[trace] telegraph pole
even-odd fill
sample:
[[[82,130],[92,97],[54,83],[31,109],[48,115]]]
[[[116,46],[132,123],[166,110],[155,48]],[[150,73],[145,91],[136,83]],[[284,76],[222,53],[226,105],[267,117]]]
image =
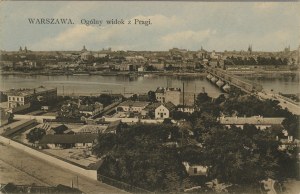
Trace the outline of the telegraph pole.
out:
[[[185,94],[184,81],[183,83],[183,111],[184,113],[185,105]]]

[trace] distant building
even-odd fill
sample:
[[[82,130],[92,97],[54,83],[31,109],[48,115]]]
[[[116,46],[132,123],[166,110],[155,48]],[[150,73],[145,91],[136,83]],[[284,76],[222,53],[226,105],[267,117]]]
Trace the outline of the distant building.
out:
[[[81,134],[75,134],[71,135],[67,134],[55,135],[51,135],[51,134],[43,136],[39,143],[42,147],[46,147],[45,146],[48,148],[55,149],[74,148],[72,147],[81,148],[91,148],[96,139],[97,139],[98,135],[93,133],[91,134],[79,133]]]
[[[224,125],[227,127],[231,127],[231,125],[235,125],[235,126],[243,128],[244,125],[247,124],[251,124],[256,126],[257,128],[262,130],[275,125],[281,125],[284,119],[283,117],[265,118],[261,116],[254,116],[252,117],[221,117],[219,118],[220,124]]]
[[[171,54],[175,54],[182,53],[184,54],[188,52],[187,49],[171,48],[173,49],[169,49],[169,51]]]
[[[134,112],[141,113],[144,108],[149,104],[149,102],[143,101],[135,101],[127,100],[129,101],[125,101],[119,104],[116,109],[117,112],[121,111],[122,112]]]
[[[46,134],[58,135],[59,134],[74,134],[74,132],[72,130],[68,129],[68,127],[66,125],[62,124],[63,125],[59,125],[55,127],[53,127],[51,128],[46,131]]]
[[[86,114],[84,115],[86,116],[93,116],[99,113],[103,110],[103,104],[99,103],[100,102],[95,102],[95,104],[89,105],[79,105],[79,108],[78,106],[80,113]]]
[[[51,89],[46,88],[42,86],[40,86],[40,87],[32,89],[12,89],[6,92],[6,93],[8,97],[8,108],[12,109],[15,108],[24,106],[25,107],[30,107],[32,103],[40,101],[41,102],[48,102],[56,99],[57,97],[57,88]]]
[[[88,52],[85,52],[80,55],[81,59],[81,60],[88,61],[94,59],[94,57],[92,53],[87,51]]]
[[[166,66],[162,63],[150,63],[149,65],[154,67],[155,69],[159,70],[163,70],[165,67]]]
[[[180,104],[181,94],[181,89],[179,88],[166,88],[158,87],[155,92],[156,100],[162,103],[171,102],[176,106]]]
[[[82,51],[81,49],[81,52],[87,52],[88,51],[85,46],[84,44]]]
[[[180,105],[177,107],[177,111],[188,113],[193,113],[195,110],[194,106],[186,106]]]
[[[191,164],[188,162],[183,162],[184,168],[185,166],[186,171],[189,175],[190,176],[207,176],[207,173],[208,167],[206,166],[195,164]]]

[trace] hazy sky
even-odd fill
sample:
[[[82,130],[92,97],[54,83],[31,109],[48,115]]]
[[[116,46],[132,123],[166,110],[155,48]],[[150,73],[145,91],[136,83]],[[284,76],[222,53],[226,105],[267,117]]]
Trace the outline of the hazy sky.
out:
[[[21,2],[1,1],[0,6],[0,48],[6,50],[18,50],[19,46],[26,46],[31,50],[80,50],[84,44],[90,50],[97,50],[110,47],[114,50],[167,50],[173,47],[185,48],[191,50],[199,50],[202,45],[204,49],[221,51],[226,50],[246,50],[249,44],[253,45],[253,50],[278,51],[289,45],[294,49],[298,48],[300,36],[300,2],[269,3],[249,2],[225,2],[221,3],[197,2],[81,2],[47,2],[25,1]],[[142,25],[96,26],[86,26],[80,23],[81,19],[89,19],[106,20],[115,18],[128,20],[137,18],[142,19],[151,19],[153,25],[146,27]],[[27,18],[71,18],[76,25],[30,25]]]

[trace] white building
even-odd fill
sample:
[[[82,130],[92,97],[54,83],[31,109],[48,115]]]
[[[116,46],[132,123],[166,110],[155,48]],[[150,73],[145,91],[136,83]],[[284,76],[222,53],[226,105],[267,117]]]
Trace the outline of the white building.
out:
[[[119,104],[116,109],[117,112],[134,112],[141,113],[144,108],[149,104],[149,102],[143,101],[135,101],[127,100],[129,101],[125,101]]]
[[[175,105],[170,102],[164,104],[162,104],[155,109],[155,119],[163,119],[170,118],[171,116],[172,111],[176,110],[175,109]]]
[[[95,102],[95,104],[89,105],[80,105],[79,108],[80,113],[82,113],[86,115],[87,116],[93,116],[99,113],[103,110],[103,104],[99,103],[100,102]]]
[[[208,167],[206,166],[194,164],[191,164],[187,162],[183,162],[183,164],[185,167],[186,171],[189,175],[190,176],[207,176],[207,173]]]
[[[250,124],[254,125],[259,129],[263,130],[272,126],[277,125],[281,125],[284,119],[283,117],[265,118],[261,116],[243,117],[225,117],[223,116],[219,118],[220,124],[224,125],[227,127],[231,127],[231,125],[234,125],[243,129],[243,126],[246,124]]]
[[[180,104],[181,96],[181,89],[179,88],[164,88],[160,87],[156,89],[155,93],[156,97],[156,100],[162,103],[171,102],[176,106]]]
[[[55,100],[57,97],[57,90],[56,88],[50,89],[48,89],[42,86],[40,86],[40,87],[32,89],[12,89],[6,92],[8,97],[8,108],[10,109],[19,108],[26,107],[24,108],[29,108],[30,107],[32,103],[39,101],[50,102],[48,101]]]

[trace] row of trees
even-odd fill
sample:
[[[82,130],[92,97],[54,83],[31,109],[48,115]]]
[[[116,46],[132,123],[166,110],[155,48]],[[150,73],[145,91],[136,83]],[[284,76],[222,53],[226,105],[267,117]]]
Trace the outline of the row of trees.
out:
[[[255,59],[254,57],[235,57],[231,56],[224,60],[224,64],[227,65],[243,65],[247,66],[258,65],[264,65],[283,66],[288,65],[289,61],[287,58],[283,58],[267,57],[260,57],[260,56]]]

